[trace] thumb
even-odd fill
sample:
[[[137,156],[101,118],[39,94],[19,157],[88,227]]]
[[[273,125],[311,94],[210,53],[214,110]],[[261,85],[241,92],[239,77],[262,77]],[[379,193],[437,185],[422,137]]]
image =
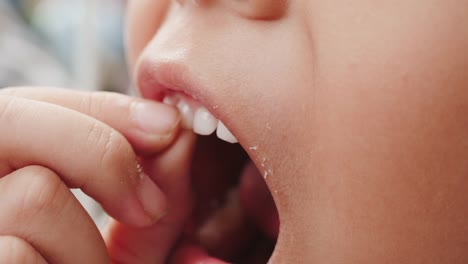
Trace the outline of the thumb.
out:
[[[192,206],[192,196],[190,188],[190,168],[195,142],[195,135],[191,132],[183,131],[173,145],[164,152],[152,158],[148,158],[142,162],[146,172],[164,192],[167,198],[168,204],[168,210],[166,216],[152,226],[144,228],[137,228],[124,225],[113,220],[111,220],[103,231],[109,254],[111,259],[119,263],[165,263],[172,248],[180,236],[184,225],[191,212]]]

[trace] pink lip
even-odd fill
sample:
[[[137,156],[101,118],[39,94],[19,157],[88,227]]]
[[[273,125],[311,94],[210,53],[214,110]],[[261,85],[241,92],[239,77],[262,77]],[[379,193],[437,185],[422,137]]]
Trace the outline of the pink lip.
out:
[[[165,95],[170,91],[175,91],[186,95],[198,101],[217,117],[219,114],[217,105],[214,102],[214,98],[209,89],[205,89],[201,82],[193,77],[194,76],[186,66],[182,64],[170,62],[154,62],[144,59],[138,66],[136,73],[136,80],[140,90],[142,97],[153,100],[162,101]]]
[[[185,63],[178,61],[159,60],[159,61],[143,58],[136,69],[136,81],[139,87],[141,96],[147,99],[154,100],[161,102],[165,95],[175,91],[176,92],[184,94],[198,102],[207,109],[218,119],[224,123],[236,137],[242,145],[242,136],[237,134],[236,130],[228,126],[232,125],[229,121],[228,116],[222,103],[216,95],[216,91],[204,79],[196,78],[197,74]]]

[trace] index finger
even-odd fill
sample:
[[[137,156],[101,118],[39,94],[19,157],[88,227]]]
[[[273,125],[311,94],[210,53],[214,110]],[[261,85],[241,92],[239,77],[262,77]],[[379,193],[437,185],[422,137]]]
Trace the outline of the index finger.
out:
[[[140,226],[149,225],[164,213],[166,204],[165,198],[160,189],[139,168],[136,155],[130,145],[120,133],[100,121],[66,108],[51,104],[21,98],[0,95],[0,125],[1,129],[0,144],[0,177],[18,169],[31,165],[39,165],[50,169],[59,174],[64,182],[70,187],[80,188],[86,193],[98,201],[109,214],[126,223]]]
[[[177,134],[177,129],[180,122],[180,116],[178,111],[173,107],[160,103],[110,92],[85,92],[66,89],[47,87],[17,87],[13,88],[0,89],[0,95],[16,96],[22,98],[46,102],[65,107],[79,112],[99,120],[120,132],[131,144],[134,150],[139,154],[152,154],[161,151],[171,144]]]

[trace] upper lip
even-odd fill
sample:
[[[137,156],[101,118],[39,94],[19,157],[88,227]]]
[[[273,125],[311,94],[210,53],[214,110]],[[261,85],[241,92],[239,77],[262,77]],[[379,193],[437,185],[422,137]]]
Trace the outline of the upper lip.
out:
[[[151,60],[146,58],[141,60],[136,69],[136,82],[143,97],[151,100],[162,101],[165,94],[169,91],[174,91],[185,94],[199,102],[213,114],[217,118],[222,121],[227,118],[222,111],[222,107],[218,107],[213,90],[206,87],[199,79],[195,78],[196,74],[193,73],[187,65],[177,62],[164,61],[160,62]]]
[[[196,72],[192,70],[184,63],[168,61],[166,60],[156,61],[145,58],[138,63],[135,74],[136,81],[142,96],[147,99],[161,101],[164,99],[164,95],[169,91],[173,91],[185,94],[191,97],[199,102],[215,116],[219,120],[229,128],[241,145],[244,145],[246,139],[241,135],[237,129],[233,128],[234,124],[231,123],[229,119],[230,115],[226,110],[222,102],[219,101],[215,91],[205,79],[195,78]],[[253,157],[257,156],[260,152],[247,149],[246,151]]]
[[[163,96],[167,90],[182,92],[194,98],[200,98],[200,90],[194,79],[190,75],[189,70],[184,65],[166,62],[162,63],[152,62],[148,60],[142,60],[137,67],[136,76],[137,83],[143,96],[150,99],[161,101]]]

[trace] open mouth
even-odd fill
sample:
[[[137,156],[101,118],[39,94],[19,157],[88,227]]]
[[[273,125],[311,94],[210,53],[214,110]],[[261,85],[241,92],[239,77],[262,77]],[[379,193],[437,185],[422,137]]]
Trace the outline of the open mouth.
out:
[[[192,130],[199,135],[192,164],[192,185],[195,191],[196,203],[191,219],[185,226],[185,237],[191,240],[193,245],[182,258],[179,263],[225,263],[266,263],[271,255],[278,235],[278,217],[272,197],[261,175],[235,137],[226,126],[197,101],[181,92],[167,92],[163,101],[178,108],[182,116],[182,125],[184,129]]]
[[[279,229],[279,219],[277,210],[271,194],[265,182],[263,177],[237,139],[236,134],[232,132],[218,116],[223,116],[217,112],[218,107],[198,97],[195,92],[173,87],[182,87],[180,83],[178,85],[163,83],[160,78],[156,85],[153,78],[149,85],[139,86],[144,97],[160,101],[178,108],[182,117],[182,128],[186,130],[192,130],[198,135],[195,150],[191,164],[191,184],[193,192],[193,209],[183,228],[179,245],[184,250],[176,250],[171,263],[198,264],[240,263],[253,264],[267,263],[273,252],[277,240]],[[170,80],[174,81],[174,76],[170,76]]]

